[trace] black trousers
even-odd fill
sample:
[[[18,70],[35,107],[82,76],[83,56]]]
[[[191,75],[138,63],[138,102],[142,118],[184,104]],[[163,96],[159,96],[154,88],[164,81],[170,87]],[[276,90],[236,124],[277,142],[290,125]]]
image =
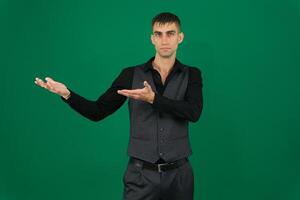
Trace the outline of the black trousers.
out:
[[[194,186],[194,181],[193,170],[189,162],[187,162],[183,165],[177,168],[170,170],[162,172],[154,171],[147,168],[143,168],[142,162],[133,162],[135,163],[129,161],[126,170],[123,177],[124,188],[123,197],[124,200],[193,200]]]

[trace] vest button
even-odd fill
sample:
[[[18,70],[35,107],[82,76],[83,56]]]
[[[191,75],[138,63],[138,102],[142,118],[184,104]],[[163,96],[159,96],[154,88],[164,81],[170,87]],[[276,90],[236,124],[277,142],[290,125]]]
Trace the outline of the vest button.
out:
[[[164,154],[161,152],[158,154],[161,156]]]
[[[160,131],[163,131],[163,128],[160,128]]]

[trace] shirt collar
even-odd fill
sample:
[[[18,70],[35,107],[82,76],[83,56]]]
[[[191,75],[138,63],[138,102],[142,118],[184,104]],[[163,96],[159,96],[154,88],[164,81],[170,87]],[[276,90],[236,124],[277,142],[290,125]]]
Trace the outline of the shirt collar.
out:
[[[184,67],[182,63],[177,59],[175,59],[175,61],[172,71],[173,69],[175,73],[177,70],[182,71]],[[144,67],[144,71],[146,72],[153,69],[152,61],[153,61],[155,57],[150,58],[145,64]]]

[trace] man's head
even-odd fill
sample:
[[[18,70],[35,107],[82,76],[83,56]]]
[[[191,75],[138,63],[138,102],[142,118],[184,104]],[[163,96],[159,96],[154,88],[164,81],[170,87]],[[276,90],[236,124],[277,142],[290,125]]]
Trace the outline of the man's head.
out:
[[[181,26],[180,19],[175,15],[171,13],[165,12],[166,13],[161,13],[154,17],[152,21],[152,31],[151,40],[156,49],[157,54],[162,57],[164,58],[168,58],[174,55],[175,54],[176,56],[176,52],[178,45],[183,41],[184,35],[182,31],[181,33]]]

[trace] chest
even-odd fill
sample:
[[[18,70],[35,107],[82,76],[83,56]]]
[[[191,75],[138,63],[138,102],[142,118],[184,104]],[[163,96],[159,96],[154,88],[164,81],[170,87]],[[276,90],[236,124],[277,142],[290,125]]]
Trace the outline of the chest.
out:
[[[163,94],[163,93],[169,82],[172,78],[173,74],[172,73],[170,74],[159,73],[158,71],[153,70],[152,73],[153,81],[156,89],[158,93]]]
[[[146,81],[150,84],[154,92],[158,92],[157,93],[169,98],[174,99],[183,99],[184,97],[187,86],[188,80],[188,70],[184,70],[175,72],[175,71],[170,73],[169,75],[164,74],[160,74],[156,71],[157,73],[153,73],[156,72],[153,70],[149,71],[151,70],[145,72],[142,68],[136,68],[133,78],[132,87],[132,89],[139,89],[143,87],[143,82]]]

